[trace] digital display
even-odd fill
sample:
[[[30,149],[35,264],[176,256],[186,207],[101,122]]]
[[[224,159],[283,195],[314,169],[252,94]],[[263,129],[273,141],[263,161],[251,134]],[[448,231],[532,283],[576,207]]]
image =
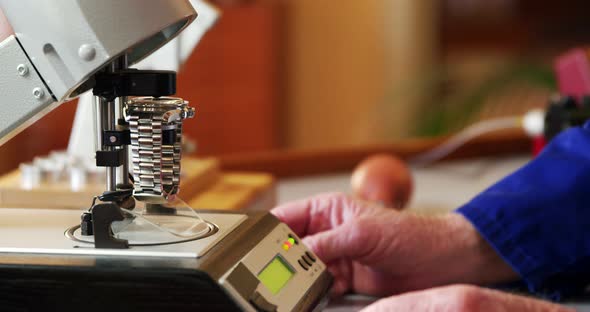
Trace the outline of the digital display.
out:
[[[258,275],[258,279],[262,282],[262,284],[270,290],[272,294],[277,294],[286,284],[293,276],[294,272],[288,264],[280,256],[276,256]]]

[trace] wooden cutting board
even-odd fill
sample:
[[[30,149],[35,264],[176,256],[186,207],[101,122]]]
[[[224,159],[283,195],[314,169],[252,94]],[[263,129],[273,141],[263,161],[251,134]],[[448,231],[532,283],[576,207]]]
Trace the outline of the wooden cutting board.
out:
[[[220,169],[219,162],[213,158],[198,159],[194,158],[187,158],[182,160],[182,177],[179,196],[195,208],[230,210],[253,209],[270,209],[275,203],[275,186],[273,177],[269,174],[259,173],[223,173]],[[0,207],[44,208],[53,209],[88,209],[93,197],[103,192],[105,186],[101,183],[91,184],[79,191],[71,191],[67,182],[45,183],[34,189],[26,189],[21,186],[21,178],[19,170],[15,170],[5,175],[0,177]]]

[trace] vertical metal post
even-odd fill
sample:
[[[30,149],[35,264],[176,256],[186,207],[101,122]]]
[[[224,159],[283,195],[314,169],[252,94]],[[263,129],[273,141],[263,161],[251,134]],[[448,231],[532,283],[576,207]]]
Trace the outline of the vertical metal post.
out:
[[[99,151],[102,150],[102,117],[100,97],[94,96],[93,109],[93,120],[95,140],[95,151]]]
[[[116,125],[115,108],[115,101],[109,101],[105,98],[99,97],[100,122],[102,130],[100,135],[101,139],[101,143],[102,150],[107,151],[111,151],[115,149],[115,147],[109,146],[104,145],[104,140],[109,138],[103,138],[104,131],[115,130]],[[116,179],[117,167],[106,167],[106,191],[116,191],[116,187],[117,183]],[[106,70],[109,72],[114,72],[116,69],[116,64],[112,63]]]
[[[115,116],[115,101],[109,101],[103,98],[99,98],[101,113],[101,123],[103,131],[114,130],[116,121]],[[117,186],[116,179],[117,167],[106,167],[106,185],[107,191],[115,191]],[[102,149],[106,151],[111,151],[115,149],[115,147],[102,145]]]
[[[107,146],[102,143],[110,138],[103,138],[104,131],[116,130],[117,122],[117,118],[124,118],[125,97],[111,101],[101,97],[96,97],[96,102],[95,107],[97,115],[96,122],[96,127],[97,150],[112,151],[119,147]],[[128,150],[128,146],[123,146],[124,154],[124,160],[123,164],[120,168],[114,167],[106,167],[106,191],[117,191],[117,172],[119,169],[120,181],[123,184],[128,184],[128,178],[129,168],[127,158]],[[126,69],[128,65],[127,56],[123,56],[113,62],[110,66],[105,69],[109,72],[114,72],[122,69]]]
[[[122,146],[124,156],[124,160],[123,164],[119,169],[119,179],[120,184],[127,186],[127,185],[131,186],[129,179],[129,146]],[[121,97],[118,101],[118,114],[117,118],[122,119],[125,117],[125,108],[127,101],[127,97]],[[115,66],[117,70],[123,70],[128,68],[128,59],[127,55],[123,55],[115,61]]]

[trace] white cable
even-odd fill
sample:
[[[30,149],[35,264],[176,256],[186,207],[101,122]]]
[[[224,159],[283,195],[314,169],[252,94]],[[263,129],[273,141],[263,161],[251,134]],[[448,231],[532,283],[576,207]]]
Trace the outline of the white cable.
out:
[[[541,109],[533,109],[525,114],[522,120],[522,125],[525,131],[529,137],[533,138],[538,137],[544,134],[545,111]]]
[[[409,162],[413,167],[423,167],[431,164],[447,156],[471,140],[484,134],[501,130],[519,128],[523,126],[522,122],[523,118],[522,116],[513,116],[481,121],[471,125],[455,135],[445,142],[431,150],[410,159]]]

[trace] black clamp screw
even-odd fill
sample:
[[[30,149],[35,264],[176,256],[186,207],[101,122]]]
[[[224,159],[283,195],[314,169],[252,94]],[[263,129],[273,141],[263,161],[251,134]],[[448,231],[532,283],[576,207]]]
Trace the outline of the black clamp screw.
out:
[[[92,214],[89,212],[83,212],[81,216],[81,225],[80,223],[81,234],[85,236],[92,236],[93,234]]]
[[[105,146],[116,146],[131,145],[130,130],[125,129],[123,130],[108,130],[103,132],[103,140],[102,144]]]

